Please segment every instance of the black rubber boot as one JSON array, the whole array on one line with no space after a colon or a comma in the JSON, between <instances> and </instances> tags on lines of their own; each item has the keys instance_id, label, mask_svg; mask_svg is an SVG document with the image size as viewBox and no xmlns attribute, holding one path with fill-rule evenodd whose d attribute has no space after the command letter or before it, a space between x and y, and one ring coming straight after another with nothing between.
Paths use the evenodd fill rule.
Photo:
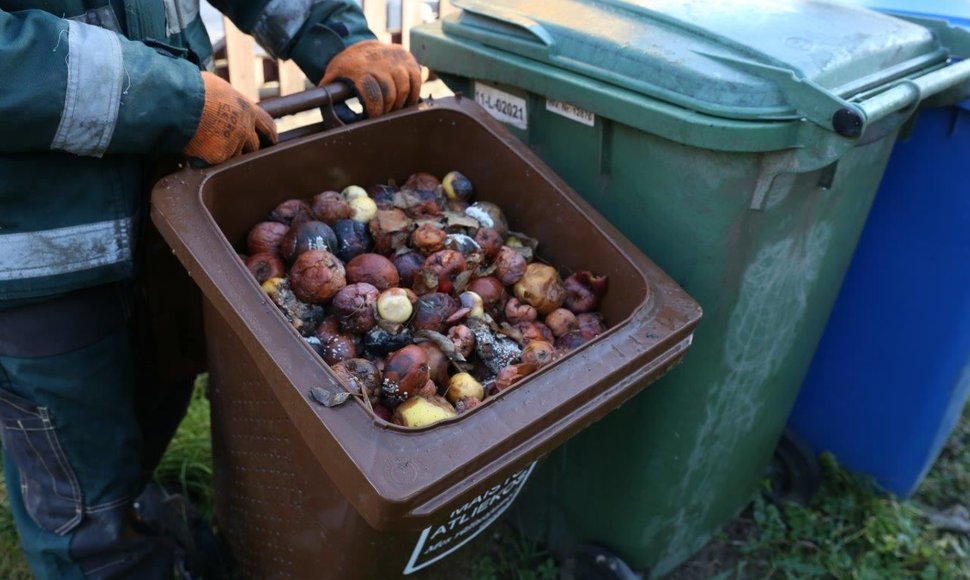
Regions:
<instances>
[{"instance_id":1,"label":"black rubber boot","mask_svg":"<svg viewBox=\"0 0 970 580\"><path fill-rule=\"evenodd\" d=\"M173 540L178 547L176 558L176 568L183 580L224 580L230 578L229 562L223 546L206 521L183 495L170 492L156 482L150 482L144 491L134 502L134 509L141 522L156 533Z\"/></svg>"}]
</instances>

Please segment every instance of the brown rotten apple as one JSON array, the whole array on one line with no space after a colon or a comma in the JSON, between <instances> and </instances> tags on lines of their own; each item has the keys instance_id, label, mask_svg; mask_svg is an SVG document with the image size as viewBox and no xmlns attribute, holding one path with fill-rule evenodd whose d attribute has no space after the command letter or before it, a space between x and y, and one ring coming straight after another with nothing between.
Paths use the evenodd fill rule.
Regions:
<instances>
[{"instance_id":1,"label":"brown rotten apple","mask_svg":"<svg viewBox=\"0 0 970 580\"><path fill-rule=\"evenodd\" d=\"M436 385L443 389L447 387L449 379L448 370L449 362L446 356L435 343L429 341L417 344L425 353L428 359L429 371L429 377Z\"/></svg>"},{"instance_id":2,"label":"brown rotten apple","mask_svg":"<svg viewBox=\"0 0 970 580\"><path fill-rule=\"evenodd\" d=\"M453 284L456 277L466 270L466 260L460 252L446 249L433 253L426 259L421 272L416 275L414 285L417 292L422 295L422 290L434 292L435 288L427 288L427 280L423 279L426 272L433 274L437 282L437 288L438 292L450 293L453 289Z\"/></svg>"},{"instance_id":3,"label":"brown rotten apple","mask_svg":"<svg viewBox=\"0 0 970 580\"><path fill-rule=\"evenodd\" d=\"M508 295L506 290L501 281L496 278L491 276L473 279L467 286L468 291L473 292L481 297L485 310L491 313L498 313L504 308Z\"/></svg>"},{"instance_id":4,"label":"brown rotten apple","mask_svg":"<svg viewBox=\"0 0 970 580\"><path fill-rule=\"evenodd\" d=\"M317 304L327 302L341 289L346 285L346 280L344 266L334 255L327 251L321 250L310 250L298 256L290 271L290 281L294 294L302 301Z\"/></svg>"},{"instance_id":5,"label":"brown rotten apple","mask_svg":"<svg viewBox=\"0 0 970 580\"><path fill-rule=\"evenodd\" d=\"M537 316L537 310L531 305L522 303L518 299L513 297L507 301L504 311L506 319L510 324L515 325L521 322L531 322L536 320Z\"/></svg>"},{"instance_id":6,"label":"brown rotten apple","mask_svg":"<svg viewBox=\"0 0 970 580\"><path fill-rule=\"evenodd\" d=\"M573 312L565 308L558 308L547 315L545 319L545 323L557 338L562 336L571 331L579 328L576 316Z\"/></svg>"},{"instance_id":7,"label":"brown rotten apple","mask_svg":"<svg viewBox=\"0 0 970 580\"><path fill-rule=\"evenodd\" d=\"M261 252L248 257L245 262L246 266L260 284L271 278L282 277L285 275L285 265L278 255L267 252Z\"/></svg>"},{"instance_id":8,"label":"brown rotten apple","mask_svg":"<svg viewBox=\"0 0 970 580\"><path fill-rule=\"evenodd\" d=\"M347 280L353 283L365 282L372 285L380 291L398 286L399 280L399 274L393 263L387 258L379 254L373 253L359 254L346 264Z\"/></svg>"},{"instance_id":9,"label":"brown rotten apple","mask_svg":"<svg viewBox=\"0 0 970 580\"><path fill-rule=\"evenodd\" d=\"M286 225L290 225L295 221L300 221L313 219L312 211L310 207L306 202L299 199L290 199L281 203L269 213L269 220L282 223Z\"/></svg>"},{"instance_id":10,"label":"brown rotten apple","mask_svg":"<svg viewBox=\"0 0 970 580\"><path fill-rule=\"evenodd\" d=\"M471 330L466 325L457 325L450 328L447 335L454 345L456 350L466 359L470 357L475 348L475 337Z\"/></svg>"},{"instance_id":11,"label":"brown rotten apple","mask_svg":"<svg viewBox=\"0 0 970 580\"><path fill-rule=\"evenodd\" d=\"M507 246L502 246L498 251L495 258L495 275L504 285L513 285L522 279L526 272L528 264L523 256L518 252Z\"/></svg>"},{"instance_id":12,"label":"brown rotten apple","mask_svg":"<svg viewBox=\"0 0 970 580\"><path fill-rule=\"evenodd\" d=\"M325 250L329 252L337 251L338 241L333 229L322 221L310 220L308 221L298 221L293 224L283 239L280 246L280 252L282 256L288 263L292 263L299 255L309 250Z\"/></svg>"},{"instance_id":13,"label":"brown rotten apple","mask_svg":"<svg viewBox=\"0 0 970 580\"><path fill-rule=\"evenodd\" d=\"M517 382L534 372L538 369L538 365L534 363L524 363L526 362L507 366L500 370L495 380L494 386L499 392L507 389Z\"/></svg>"},{"instance_id":14,"label":"brown rotten apple","mask_svg":"<svg viewBox=\"0 0 970 580\"><path fill-rule=\"evenodd\" d=\"M441 228L429 223L425 223L418 227L411 235L411 247L419 251L426 256L443 249L446 236L446 232Z\"/></svg>"},{"instance_id":15,"label":"brown rotten apple","mask_svg":"<svg viewBox=\"0 0 970 580\"><path fill-rule=\"evenodd\" d=\"M251 229L247 237L247 252L252 255L264 252L280 255L280 247L284 238L291 227L281 223L273 221L269 221L259 223Z\"/></svg>"},{"instance_id":16,"label":"brown rotten apple","mask_svg":"<svg viewBox=\"0 0 970 580\"><path fill-rule=\"evenodd\" d=\"M438 332L444 332L448 320L458 309L457 301L450 295L443 293L429 293L420 297L414 306L414 313L410 326L415 330L430 330Z\"/></svg>"},{"instance_id":17,"label":"brown rotten apple","mask_svg":"<svg viewBox=\"0 0 970 580\"><path fill-rule=\"evenodd\" d=\"M540 368L553 361L555 357L555 349L554 345L548 342L539 340L535 340L528 343L523 350L521 360L524 363L531 363L535 364Z\"/></svg>"},{"instance_id":18,"label":"brown rotten apple","mask_svg":"<svg viewBox=\"0 0 970 580\"><path fill-rule=\"evenodd\" d=\"M313 215L319 220L331 226L340 220L352 218L354 212L347 200L339 193L334 191L326 191L317 195L313 198L311 207Z\"/></svg>"},{"instance_id":19,"label":"brown rotten apple","mask_svg":"<svg viewBox=\"0 0 970 580\"><path fill-rule=\"evenodd\" d=\"M484 253L487 259L491 260L495 258L503 246L503 238L497 231L492 228L483 227L478 229L475 233L474 239Z\"/></svg>"},{"instance_id":20,"label":"brown rotten apple","mask_svg":"<svg viewBox=\"0 0 970 580\"><path fill-rule=\"evenodd\" d=\"M399 274L399 282L401 286L408 287L412 286L415 278L423 266L425 260L424 256L417 252L411 251L407 251L394 257L392 261Z\"/></svg>"},{"instance_id":21,"label":"brown rotten apple","mask_svg":"<svg viewBox=\"0 0 970 580\"><path fill-rule=\"evenodd\" d=\"M563 284L565 292L565 307L577 314L591 312L598 308L601 300L607 289L607 276L595 276L588 271L579 271L568 277Z\"/></svg>"},{"instance_id":22,"label":"brown rotten apple","mask_svg":"<svg viewBox=\"0 0 970 580\"><path fill-rule=\"evenodd\" d=\"M365 282L350 284L341 289L334 297L332 305L334 314L339 317L341 325L345 332L356 334L362 334L366 332L376 324L375 308L380 292L372 285Z\"/></svg>"},{"instance_id":23,"label":"brown rotten apple","mask_svg":"<svg viewBox=\"0 0 970 580\"><path fill-rule=\"evenodd\" d=\"M419 346L412 344L392 353L388 359L383 373L382 396L384 403L392 407L405 401L411 396L416 394L430 379L429 363L425 351Z\"/></svg>"},{"instance_id":24,"label":"brown rotten apple","mask_svg":"<svg viewBox=\"0 0 970 580\"><path fill-rule=\"evenodd\" d=\"M565 292L559 275L555 268L544 264L532 263L527 266L524 276L515 284L514 289L515 296L521 301L525 302L535 307L539 314L545 315L560 307L565 299Z\"/></svg>"}]
</instances>

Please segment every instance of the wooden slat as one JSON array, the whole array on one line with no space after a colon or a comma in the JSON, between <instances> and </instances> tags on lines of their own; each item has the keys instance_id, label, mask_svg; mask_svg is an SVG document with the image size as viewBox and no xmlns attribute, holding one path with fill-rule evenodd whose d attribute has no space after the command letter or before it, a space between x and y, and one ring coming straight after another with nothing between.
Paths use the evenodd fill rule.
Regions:
<instances>
[{"instance_id":1,"label":"wooden slat","mask_svg":"<svg viewBox=\"0 0 970 580\"><path fill-rule=\"evenodd\" d=\"M391 35L387 30L387 4L386 0L363 0L363 11L369 27L375 34L380 41L389 43L391 39Z\"/></svg>"},{"instance_id":2,"label":"wooden slat","mask_svg":"<svg viewBox=\"0 0 970 580\"><path fill-rule=\"evenodd\" d=\"M401 0L401 34L402 44L405 48L409 48L410 30L415 26L421 23L420 10L422 2L419 0Z\"/></svg>"},{"instance_id":3,"label":"wooden slat","mask_svg":"<svg viewBox=\"0 0 970 580\"><path fill-rule=\"evenodd\" d=\"M240 31L228 19L224 19L225 40L230 82L235 88L253 100L257 100L264 83L262 65L256 56L254 39ZM388 29L387 0L363 0L363 10L369 26L381 41L391 43L392 36ZM279 73L280 95L286 95L301 91L306 87L306 78L292 61L277 62ZM421 0L401 0L401 34L402 44L408 49L411 29L421 23ZM450 0L439 0L439 18L458 11ZM423 76L427 76L427 69L422 69Z\"/></svg>"},{"instance_id":4,"label":"wooden slat","mask_svg":"<svg viewBox=\"0 0 970 580\"><path fill-rule=\"evenodd\" d=\"M277 61L279 76L280 96L283 96L303 91L306 87L306 77L293 60Z\"/></svg>"},{"instance_id":5,"label":"wooden slat","mask_svg":"<svg viewBox=\"0 0 970 580\"><path fill-rule=\"evenodd\" d=\"M223 18L224 24L227 59L229 63L229 72L230 84L237 90L244 95L255 101L259 100L259 87L262 82L262 70L256 71L253 42L252 38L240 31L228 18Z\"/></svg>"}]
</instances>

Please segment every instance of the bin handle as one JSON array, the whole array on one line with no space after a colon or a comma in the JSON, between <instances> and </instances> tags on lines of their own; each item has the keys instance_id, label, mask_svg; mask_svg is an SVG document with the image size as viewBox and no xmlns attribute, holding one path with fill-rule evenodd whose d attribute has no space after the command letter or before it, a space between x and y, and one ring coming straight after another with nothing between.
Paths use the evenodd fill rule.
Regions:
<instances>
[{"instance_id":1,"label":"bin handle","mask_svg":"<svg viewBox=\"0 0 970 580\"><path fill-rule=\"evenodd\" d=\"M914 107L927 98L952 88L970 80L970 59L953 63L945 67L916 78L901 80L891 88L857 104L864 116L864 123L873 123L882 119L893 113L910 107Z\"/></svg>"},{"instance_id":2,"label":"bin handle","mask_svg":"<svg viewBox=\"0 0 970 580\"><path fill-rule=\"evenodd\" d=\"M874 123L896 112L914 108L928 97L944 92L970 80L970 32L961 27L955 26L944 20L916 16L908 14L892 13L894 17L905 20L930 30L947 50L953 59L964 59L951 62L945 67L916 78L902 80L887 90L858 103L864 115L866 123ZM970 92L970 84L967 88L963 96Z\"/></svg>"},{"instance_id":3,"label":"bin handle","mask_svg":"<svg viewBox=\"0 0 970 580\"><path fill-rule=\"evenodd\" d=\"M322 87L317 87L300 92L260 102L259 106L273 118L277 118L302 112L316 108L320 108L324 121L287 131L279 136L279 142L284 142L296 138L345 125L336 112L335 105L354 97L355 93L351 86L342 82L334 82Z\"/></svg>"}]
</instances>

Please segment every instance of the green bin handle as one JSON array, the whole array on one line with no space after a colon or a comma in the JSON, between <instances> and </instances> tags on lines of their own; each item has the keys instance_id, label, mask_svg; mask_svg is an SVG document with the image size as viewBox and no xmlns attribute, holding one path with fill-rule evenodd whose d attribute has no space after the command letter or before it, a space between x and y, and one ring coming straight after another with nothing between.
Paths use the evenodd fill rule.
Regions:
<instances>
[{"instance_id":1,"label":"green bin handle","mask_svg":"<svg viewBox=\"0 0 970 580\"><path fill-rule=\"evenodd\" d=\"M913 107L931 96L938 95L965 83L963 88L942 103L935 103L935 106L954 104L970 96L970 83L967 71L970 67L970 31L963 27L956 26L945 20L898 13L891 13L895 17L929 29L945 47L953 58L964 59L942 69L915 79L903 80L896 86L865 101L860 104L868 122L874 122L897 110L907 107Z\"/></svg>"},{"instance_id":2,"label":"green bin handle","mask_svg":"<svg viewBox=\"0 0 970 580\"><path fill-rule=\"evenodd\" d=\"M970 59L953 63L924 75L916 78L902 80L890 88L857 104L864 115L865 124L873 123L882 119L895 112L917 105L928 97L938 94L970 80Z\"/></svg>"}]
</instances>

